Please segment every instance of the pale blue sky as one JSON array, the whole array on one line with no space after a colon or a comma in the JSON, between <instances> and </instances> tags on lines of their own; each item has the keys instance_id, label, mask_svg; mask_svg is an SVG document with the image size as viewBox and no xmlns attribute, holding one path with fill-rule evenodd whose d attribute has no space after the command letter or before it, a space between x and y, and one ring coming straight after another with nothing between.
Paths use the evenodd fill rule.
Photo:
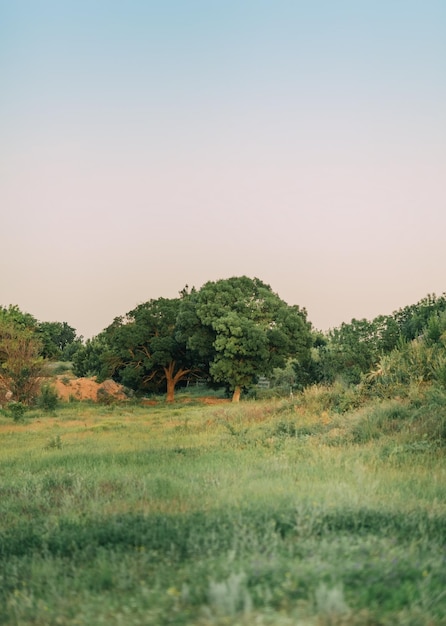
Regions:
<instances>
[{"instance_id":1,"label":"pale blue sky","mask_svg":"<svg viewBox=\"0 0 446 626\"><path fill-rule=\"evenodd\" d=\"M288 303L306 307L313 326L324 330L356 317L373 317L412 303L431 292L446 291L446 8L444 0L205 0L122 1L106 0L0 0L0 187L1 235L0 305L15 304L44 321L66 321L87 337L98 333L118 315L151 298L176 296L186 283L198 287L208 280L244 274L264 279Z\"/></svg>"}]
</instances>

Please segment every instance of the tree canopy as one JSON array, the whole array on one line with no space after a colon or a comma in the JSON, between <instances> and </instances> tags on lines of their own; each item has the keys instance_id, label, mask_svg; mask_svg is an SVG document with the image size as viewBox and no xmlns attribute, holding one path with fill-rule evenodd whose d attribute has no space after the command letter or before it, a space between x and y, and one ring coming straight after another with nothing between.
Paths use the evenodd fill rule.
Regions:
<instances>
[{"instance_id":1,"label":"tree canopy","mask_svg":"<svg viewBox=\"0 0 446 626\"><path fill-rule=\"evenodd\" d=\"M28 329L34 332L38 327L38 321L34 316L26 312L21 311L17 305L9 305L8 307L0 306L0 322L6 322L12 324L17 328Z\"/></svg>"},{"instance_id":2,"label":"tree canopy","mask_svg":"<svg viewBox=\"0 0 446 626\"><path fill-rule=\"evenodd\" d=\"M126 386L139 391L153 388L157 389L165 383L167 394L167 401L173 401L175 386L195 369L192 355L186 344L177 334L177 317L180 305L180 298L173 299L159 298L140 305L122 317L118 317L105 331L105 338L109 348L104 354L111 376Z\"/></svg>"},{"instance_id":3,"label":"tree canopy","mask_svg":"<svg viewBox=\"0 0 446 626\"><path fill-rule=\"evenodd\" d=\"M68 360L82 341L76 337L76 331L73 327L69 326L67 322L40 322L37 327L37 331L42 344L42 356L49 359L57 359Z\"/></svg>"},{"instance_id":4,"label":"tree canopy","mask_svg":"<svg viewBox=\"0 0 446 626\"><path fill-rule=\"evenodd\" d=\"M227 384L232 391L234 402L239 399L242 388L251 386L258 376L268 375L274 368L284 366L287 358L291 356L297 359L307 357L311 342L310 326L306 319L306 312L295 306L289 306L274 293L269 285L256 278L252 279L242 276L207 283L198 291L193 290L184 300L179 325L182 338L187 336L187 345L209 363L209 371L213 380Z\"/></svg>"}]
</instances>

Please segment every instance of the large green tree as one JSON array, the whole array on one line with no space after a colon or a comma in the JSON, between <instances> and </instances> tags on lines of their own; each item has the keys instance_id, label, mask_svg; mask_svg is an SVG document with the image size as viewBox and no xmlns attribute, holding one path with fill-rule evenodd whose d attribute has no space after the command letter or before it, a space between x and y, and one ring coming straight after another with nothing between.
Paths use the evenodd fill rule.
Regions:
<instances>
[{"instance_id":1,"label":"large green tree","mask_svg":"<svg viewBox=\"0 0 446 626\"><path fill-rule=\"evenodd\" d=\"M173 299L159 298L140 305L122 317L117 318L105 331L105 336L109 349L103 354L112 376L121 383L135 390L141 391L155 387L159 388L165 385L167 393L166 399L169 403L174 400L175 388L179 381L191 374L194 369L192 355L185 342L177 334L177 317L181 301L180 298Z\"/></svg>"},{"instance_id":2,"label":"large green tree","mask_svg":"<svg viewBox=\"0 0 446 626\"><path fill-rule=\"evenodd\" d=\"M311 342L309 324L306 318L306 312L297 306L289 306L272 291L271 287L257 278L243 276L208 282L198 291L193 290L182 303L179 319L180 335L187 340L187 345L199 354L201 358L209 363L209 372L214 381L227 384L233 393L233 401L239 401L242 388L251 386L259 376L269 375L275 367L283 367L288 357L303 359L307 357Z\"/></svg>"}]
</instances>

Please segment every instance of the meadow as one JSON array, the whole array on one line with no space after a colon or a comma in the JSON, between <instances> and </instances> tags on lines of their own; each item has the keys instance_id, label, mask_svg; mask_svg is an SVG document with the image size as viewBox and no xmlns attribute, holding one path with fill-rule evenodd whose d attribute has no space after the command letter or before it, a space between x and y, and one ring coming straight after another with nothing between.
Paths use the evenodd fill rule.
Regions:
<instances>
[{"instance_id":1,"label":"meadow","mask_svg":"<svg viewBox=\"0 0 446 626\"><path fill-rule=\"evenodd\" d=\"M33 409L17 424L4 412L0 416L0 624L20 626L87 625L127 626L146 625L371 626L379 625L434 626L446 624L446 393L437 390L411 398L378 401L348 410L335 410L323 401L325 390L319 389L303 398L247 401L237 404L204 404L184 393L174 405L139 406L136 402L99 406L82 401L60 405L53 414Z\"/></svg>"}]
</instances>

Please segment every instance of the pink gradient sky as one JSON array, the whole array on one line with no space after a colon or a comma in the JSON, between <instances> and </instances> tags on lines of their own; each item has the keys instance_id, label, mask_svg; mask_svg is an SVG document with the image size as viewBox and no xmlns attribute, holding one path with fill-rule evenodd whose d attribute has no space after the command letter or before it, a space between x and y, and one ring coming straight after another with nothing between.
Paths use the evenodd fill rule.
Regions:
<instances>
[{"instance_id":1,"label":"pink gradient sky","mask_svg":"<svg viewBox=\"0 0 446 626\"><path fill-rule=\"evenodd\" d=\"M104 1L0 0L0 199L1 231L0 305L16 304L42 321L66 321L87 338L98 333L118 315L151 298L176 296L185 285L200 287L205 281L245 274L263 279L287 302L305 307L314 326L322 331L353 319L388 313L446 288L446 2L431 0L302 1L230 0Z\"/></svg>"}]
</instances>

